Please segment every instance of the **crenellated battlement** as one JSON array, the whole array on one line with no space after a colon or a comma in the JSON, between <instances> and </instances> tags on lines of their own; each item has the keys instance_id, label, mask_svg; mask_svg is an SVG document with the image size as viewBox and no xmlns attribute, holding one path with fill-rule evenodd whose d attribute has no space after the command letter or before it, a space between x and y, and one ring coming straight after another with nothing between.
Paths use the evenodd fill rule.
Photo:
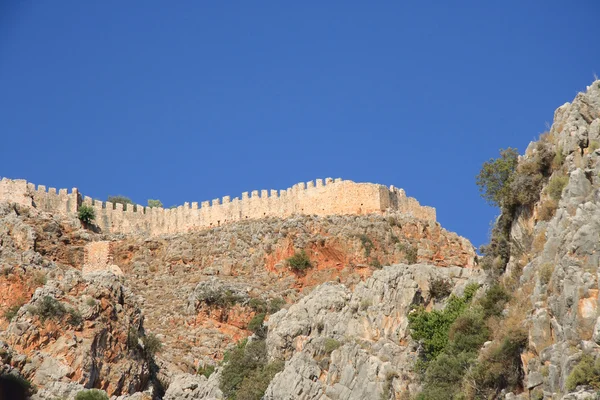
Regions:
<instances>
[{"instance_id":1,"label":"crenellated battlement","mask_svg":"<svg viewBox=\"0 0 600 400\"><path fill-rule=\"evenodd\" d=\"M104 202L81 195L75 187L70 192L66 189L47 188L41 185L36 186L23 180L14 180L3 178L0 182L0 201L13 202L33 207L42 211L66 215L76 215L79 207L83 204L94 207L96 214L96 223L102 231L115 233L156 235L183 232L198 229L214 227L241 220L274 217L284 218L296 214L318 215L383 213L388 210L398 211L419 219L436 220L435 208L420 205L416 199L407 197L403 189L370 183L358 183L347 180L329 178L306 182L301 182L284 190L265 189L242 193L241 198L226 196L209 201L186 203L175 208L168 209L147 207L140 205L125 205L118 203Z\"/></svg>"}]
</instances>

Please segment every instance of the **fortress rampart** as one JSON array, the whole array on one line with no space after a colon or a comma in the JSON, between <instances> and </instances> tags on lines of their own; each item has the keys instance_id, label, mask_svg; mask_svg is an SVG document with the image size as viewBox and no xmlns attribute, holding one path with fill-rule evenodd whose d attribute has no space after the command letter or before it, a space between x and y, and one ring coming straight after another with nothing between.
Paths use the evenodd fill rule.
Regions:
<instances>
[{"instance_id":1,"label":"fortress rampart","mask_svg":"<svg viewBox=\"0 0 600 400\"><path fill-rule=\"evenodd\" d=\"M347 180L329 178L297 184L286 190L267 190L244 192L241 197L232 199L228 196L199 204L195 202L169 209L146 207L139 205L125 207L121 204L99 201L81 195L75 187L69 193L66 188L58 190L40 185L36 186L23 180L14 180L3 178L0 182L0 201L6 201L34 207L38 210L58 214L75 216L79 207L83 204L91 205L96 211L96 223L102 231L114 233L155 235L185 232L197 229L214 227L241 220L274 217L284 218L296 214L320 215L351 214L357 215L375 213L382 213L388 210L403 212L416 218L435 221L436 213L434 208L420 205L416 199L407 197L403 189L370 183L358 183Z\"/></svg>"}]
</instances>

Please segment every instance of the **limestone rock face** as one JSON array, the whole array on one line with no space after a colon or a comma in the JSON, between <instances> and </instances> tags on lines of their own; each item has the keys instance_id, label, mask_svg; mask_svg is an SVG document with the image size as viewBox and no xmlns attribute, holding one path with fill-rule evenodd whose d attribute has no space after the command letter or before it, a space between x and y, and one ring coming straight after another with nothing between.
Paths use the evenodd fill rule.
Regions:
<instances>
[{"instance_id":1,"label":"limestone rock face","mask_svg":"<svg viewBox=\"0 0 600 400\"><path fill-rule=\"evenodd\" d=\"M376 271L371 278L357 285L353 292L344 285L335 283L325 283L288 309L272 315L268 323L267 347L270 358L287 360L283 371L275 376L266 392L265 399L380 399L383 393L392 390L398 393L415 393L418 388L413 368L419 353L419 345L410 338L407 326L411 305L425 304L431 307L441 307L428 294L429 282L436 277L452 281L453 293L460 295L468 283L483 283L484 275L481 270L458 268L440 268L424 264L411 265L399 264Z\"/></svg>"},{"instance_id":2,"label":"limestone rock face","mask_svg":"<svg viewBox=\"0 0 600 400\"><path fill-rule=\"evenodd\" d=\"M600 242L600 179L600 81L596 81L583 93L578 94L573 103L563 105L556 111L554 122L546 140L553 151L563 160L562 165L555 167L550 182L558 176L566 176L568 180L551 218L543 217L542 210L551 202L547 187L543 189L540 200L530 212L520 212L511 230L512 248L523 249L528 258L512 256L508 268L513 270L520 262L523 269L517 294L527 305L523 318L523 326L529 330L529 350L522 356L525 375L524 387L553 398L576 399L593 398L583 387L567 395L566 379L584 354L600 355L600 313L598 295L599 290ZM535 154L537 143L531 143L522 162L527 160Z\"/></svg>"}]
</instances>

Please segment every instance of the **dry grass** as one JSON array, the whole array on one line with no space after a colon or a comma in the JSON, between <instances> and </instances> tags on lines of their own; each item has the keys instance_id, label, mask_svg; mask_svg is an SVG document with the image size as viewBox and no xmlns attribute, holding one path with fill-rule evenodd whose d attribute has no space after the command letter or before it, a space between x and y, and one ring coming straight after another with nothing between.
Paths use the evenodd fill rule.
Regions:
<instances>
[{"instance_id":1,"label":"dry grass","mask_svg":"<svg viewBox=\"0 0 600 400\"><path fill-rule=\"evenodd\" d=\"M538 253L542 251L546 242L546 229L544 228L539 231L535 236L532 243L532 250L534 253Z\"/></svg>"},{"instance_id":2,"label":"dry grass","mask_svg":"<svg viewBox=\"0 0 600 400\"><path fill-rule=\"evenodd\" d=\"M513 332L522 329L529 329L525 326L526 316L531 312L532 308L530 299L533 291L533 283L527 283L518 290L514 292L512 297L508 304L508 314L503 318L493 317L488 320L488 325L493 333L493 340L497 341L501 340L508 335L509 332Z\"/></svg>"},{"instance_id":3,"label":"dry grass","mask_svg":"<svg viewBox=\"0 0 600 400\"><path fill-rule=\"evenodd\" d=\"M550 198L542 202L538 210L538 216L540 220L544 221L548 221L554 216L558 206L558 202Z\"/></svg>"}]
</instances>

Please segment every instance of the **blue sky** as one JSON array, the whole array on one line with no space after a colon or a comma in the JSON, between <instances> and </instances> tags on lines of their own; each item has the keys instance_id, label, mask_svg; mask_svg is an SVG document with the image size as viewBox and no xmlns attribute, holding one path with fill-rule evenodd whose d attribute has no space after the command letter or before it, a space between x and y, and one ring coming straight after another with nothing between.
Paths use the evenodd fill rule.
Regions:
<instances>
[{"instance_id":1,"label":"blue sky","mask_svg":"<svg viewBox=\"0 0 600 400\"><path fill-rule=\"evenodd\" d=\"M483 162L497 155L499 148L514 146L521 151L551 124L554 110L592 82L594 73L600 74L599 1L411 1L306 1L216 2L194 1L0 1L0 175L60 188L76 187L94 198L104 199L110 194L125 194L143 205L148 198L159 198L167 205L206 200L261 189L283 189L301 181L330 177L400 186L423 204L436 207L441 225L470 239L477 246L486 241L490 222L498 212L480 198L474 180Z\"/></svg>"}]
</instances>

